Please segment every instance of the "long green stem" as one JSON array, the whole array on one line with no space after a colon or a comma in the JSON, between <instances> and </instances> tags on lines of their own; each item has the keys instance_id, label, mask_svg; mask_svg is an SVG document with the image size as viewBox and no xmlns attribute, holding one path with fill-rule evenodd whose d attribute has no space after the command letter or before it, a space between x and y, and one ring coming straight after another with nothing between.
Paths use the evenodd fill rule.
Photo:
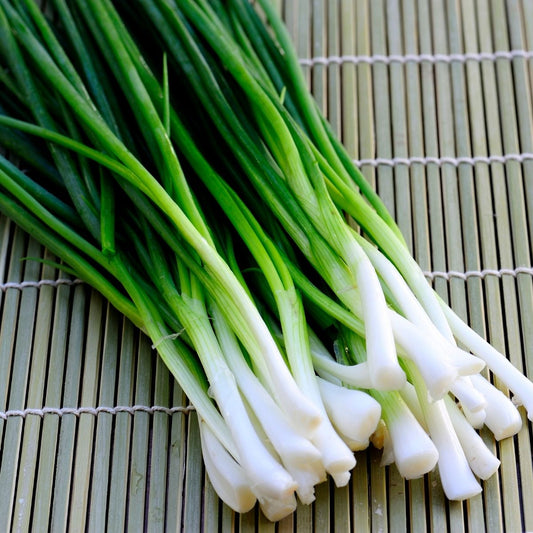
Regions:
<instances>
[{"instance_id":1,"label":"long green stem","mask_svg":"<svg viewBox=\"0 0 533 533\"><path fill-rule=\"evenodd\" d=\"M37 42L10 4L3 0L0 4L0 43L9 62L10 67L20 85L31 110L38 122L48 128L54 128L55 124L41 97L41 92L37 86L16 41L13 37L13 32L17 32L20 41L25 42L25 37L31 36L33 42ZM68 188L71 192L71 196L78 212L93 235L99 235L99 222L94 212L85 201L86 191L81 183L75 179L77 173L73 167L73 163L68 153L54 145L50 145L51 152L61 174L68 184Z\"/></svg>"}]
</instances>

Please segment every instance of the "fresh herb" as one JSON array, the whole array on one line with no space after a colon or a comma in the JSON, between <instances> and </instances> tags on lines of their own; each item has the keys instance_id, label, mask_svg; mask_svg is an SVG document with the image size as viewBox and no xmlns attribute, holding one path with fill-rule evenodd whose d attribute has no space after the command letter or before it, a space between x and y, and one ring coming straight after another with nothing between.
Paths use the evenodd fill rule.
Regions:
<instances>
[{"instance_id":1,"label":"fresh herb","mask_svg":"<svg viewBox=\"0 0 533 533\"><path fill-rule=\"evenodd\" d=\"M33 0L0 0L0 84L0 138L12 130L14 142L4 144L32 170L25 174L4 157L0 158L0 209L61 259L69 270L98 290L146 334L197 410L206 469L219 496L237 512L246 512L258 501L265 515L275 522L295 510L297 500L311 504L315 487L330 475L339 487L347 484L356 461L353 452L373 443L384 447L384 462L395 462L405 478L420 477L438 466L446 496L461 501L482 491L476 477L486 479L500 464L474 430L485 423L499 440L518 432L522 421L514 404L481 374L485 364L515 394L533 419L533 384L453 313L437 296L409 252L392 217L330 130L307 88L284 24L267 0L252 5L248 0L141 0L134 5L106 0L50 0L46 16Z\"/></svg>"}]
</instances>

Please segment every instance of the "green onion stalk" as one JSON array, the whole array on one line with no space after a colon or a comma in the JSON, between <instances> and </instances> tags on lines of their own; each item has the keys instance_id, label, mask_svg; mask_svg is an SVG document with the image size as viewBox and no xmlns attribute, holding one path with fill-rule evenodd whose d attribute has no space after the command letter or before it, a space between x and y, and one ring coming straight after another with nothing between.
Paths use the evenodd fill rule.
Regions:
<instances>
[{"instance_id":1,"label":"green onion stalk","mask_svg":"<svg viewBox=\"0 0 533 533\"><path fill-rule=\"evenodd\" d=\"M102 164L116 176L155 203L165 205L164 214L188 235L189 244L193 243L193 253L203 258L204 268L212 275L214 264L218 273L210 276L210 286L215 286L224 298L232 303L231 309L240 320L238 332L258 355L267 352L279 354L279 361L270 362L270 369L263 359L257 359L256 365L271 389L277 387L284 398L284 411L292 416L292 425L297 420L298 430L304 434L319 418L319 413L297 388L274 342L265 327L261 330L261 323L250 326L246 321L260 318L244 290L217 253L206 231L203 235L184 214L163 188L111 131L101 116L95 112L91 102L66 78L43 48L26 33L22 23L13 10L6 8L17 30L30 41L31 51L44 63L49 82L57 82L55 89L64 91L66 103L74 106L73 112L88 129L88 134L112 151L119 152L126 164L49 129L28 125L25 131L43 136L57 145L69 148ZM228 451L245 467L252 491L262 503L271 500L279 507L283 498L290 497L296 486L290 475L284 470L259 441L256 431L250 422L233 376L229 371L212 332L206 309L202 301L202 292L193 278L186 280L186 273L180 276L181 295L174 288L170 277L160 266L157 271L157 287L167 301L169 309L186 328L188 336L198 353L209 382L210 389L225 420L224 425L202 406L208 401L205 394L196 402L198 395L192 385L185 378L183 388L197 407L199 414ZM123 289L142 310L142 320L136 320L150 336L163 356L168 352L167 332L158 327L160 319L146 302L146 296L136 280L131 280L119 253L114 251L106 264L112 266L115 279L120 280ZM39 208L6 180L3 184L14 196L35 211ZM170 150L162 150L154 156L163 167L162 159L168 159L174 171L178 168L178 162ZM55 230L76 242L75 234L60 226ZM234 286L229 292L220 288L220 275ZM152 259L158 259L161 255L149 238ZM152 120L157 128L157 116L148 114L142 120ZM158 146L168 140L163 135L153 144ZM280 510L269 510L269 516L275 519ZM25 229L33 229L32 224L24 223ZM229 439L227 433L228 426L234 439ZM6 119L3 124L16 124ZM39 212L47 221L47 213ZM298 408L298 396L303 399ZM272 375L272 367L279 374ZM177 367L171 360L170 368ZM173 182L174 192L179 188ZM231 295L233 289L239 296ZM56 252L62 250L55 245Z\"/></svg>"},{"instance_id":2,"label":"green onion stalk","mask_svg":"<svg viewBox=\"0 0 533 533\"><path fill-rule=\"evenodd\" d=\"M41 44L36 39L11 8L6 7L6 11L10 16L10 22L26 51L35 63L39 65L43 76L62 97L80 123L98 143L100 149L113 154L113 161L108 163L112 170L120 172L123 178L152 200L160 208L176 227L179 233L195 251L206 267L236 302L240 309L240 319L247 324L246 332L254 341L247 343L257 351L258 366L262 364L278 394L294 413L294 418L304 426L312 427L319 418L315 410L299 392L263 322L240 284L203 232L198 220L191 219L186 212L187 206L182 207L173 199L180 184L175 181L168 186L173 188L168 191L113 132L95 107L66 76ZM137 105L147 109L142 120L157 123L155 111L146 90L133 69L128 69L129 89L138 94ZM158 128L154 134L160 149L155 158L166 158L169 174L174 178L178 177L173 173L179 164L162 130ZM120 59L126 63L128 57L125 51ZM102 24L113 27L104 20Z\"/></svg>"},{"instance_id":3,"label":"green onion stalk","mask_svg":"<svg viewBox=\"0 0 533 533\"><path fill-rule=\"evenodd\" d=\"M247 160L241 152L238 156L249 181L259 190L263 200L270 201L273 188L285 191L275 196L270 205L295 240L302 235L301 227L306 213L314 226L305 225L305 238L297 242L300 249L308 254L318 231L332 245L344 261L353 259L357 267L358 259L344 247L346 233L339 228L336 212L325 197L323 185L316 167L321 168L325 182L334 185L332 197L343 199L342 209L353 217L385 257L391 261L406 282L420 306L414 318L422 328L430 322L439 344L444 341L453 365L458 362L456 340L460 340L474 355L485 363L491 362L491 371L498 367L506 386L515 393L516 400L524 404L531 420L533 415L532 384L501 354L496 357L493 349L453 314L434 293L395 231L391 229L391 219L383 214L383 208L367 194L366 198L375 208L374 212L356 191L347 189L349 183L339 164L339 160L353 174L340 146L330 135L323 120L318 124L315 105L309 97L294 98L302 108L296 117L289 117L290 105L283 109L278 92L270 91L276 80L264 84L266 71L254 72L254 65L264 65L257 59L246 57L252 47L239 48L232 35L205 2L183 2L178 5L168 2L158 2L166 18L170 35L161 32L170 53L183 58L185 53L189 53L186 72L195 88L199 78L209 80L212 92L220 91L211 103L204 101L204 110L213 117L213 125L220 129L221 135L214 147L226 138L238 144L241 138L243 152L254 151ZM269 47L271 54L282 54L273 63L283 65L278 73L285 83L283 87L301 94L301 72L294 67L295 55L273 10L266 1L261 3L278 40ZM479 396L472 389L468 375L462 375L450 386L466 409L480 410ZM249 98L249 113L240 113L241 124L236 126L229 102L223 102L226 89L236 83L239 87L240 101ZM251 172L250 159L262 156L249 145L255 140L246 134L250 130L263 135L262 142L270 151ZM369 308L357 305L344 296L349 290L347 285L335 288L339 298L344 297L344 303L364 321L363 312L370 313ZM209 53L202 52L202 61L195 61L194 38L210 45ZM179 15L188 20L198 34L183 35L185 25ZM339 155L337 161L323 145L327 137ZM260 166L272 181L278 179L277 184L257 179ZM308 138L299 128L299 122L308 122L306 128L314 137ZM481 366L468 356L459 366ZM222 73L211 56L215 54L225 67ZM391 292L394 288L381 276L385 290ZM210 58L215 64L210 72L205 72ZM319 263L324 279L332 279ZM335 213L331 218L319 216L327 211ZM185 43L181 51L176 50L180 39ZM197 64L198 72L191 73L191 64ZM272 158L270 172L263 166ZM229 80L216 77L228 72ZM196 94L200 100L206 94L197 90ZM420 307L428 315L421 319ZM236 0L226 5L244 4ZM403 300L399 303L404 309L408 304ZM248 39L254 41L251 30ZM322 127L327 135L319 133ZM256 119L252 125L250 115ZM395 379L401 380L397 371ZM306 172L309 183L304 179Z\"/></svg>"},{"instance_id":4,"label":"green onion stalk","mask_svg":"<svg viewBox=\"0 0 533 533\"><path fill-rule=\"evenodd\" d=\"M257 19L258 15L245 0L231 0L230 4L235 11L247 12L249 19L241 18L240 30L250 29L246 36L255 43L255 53L268 48L272 61L263 61L262 65L269 71L272 80L279 80L277 87L283 87L286 92L294 95L292 101L299 105L298 116L300 121L317 146L316 154L330 179L331 194L341 209L353 217L378 246L392 261L434 323L445 337L453 341L454 337L485 362L494 373L498 374L505 384L515 395L515 402L524 405L531 421L532 415L531 382L482 338L465 325L441 299L433 295L420 269L410 256L400 231L382 203L369 187L361 173L353 164L345 149L332 133L326 121L319 111L308 90L290 37L278 14L268 0L259 0L260 4L275 36L275 42ZM388 228L381 224L357 196L357 191L361 192ZM468 390L461 386L460 400L464 403L469 403ZM243 24L251 18L255 20L255 25ZM362 218L356 213L359 208L366 214ZM467 388L472 389L470 381L466 380ZM442 308L439 312L436 303ZM395 287L393 282L389 287Z\"/></svg>"},{"instance_id":5,"label":"green onion stalk","mask_svg":"<svg viewBox=\"0 0 533 533\"><path fill-rule=\"evenodd\" d=\"M213 426L208 435L215 435L246 470L252 493L257 496L268 516L274 519L295 508L289 495L297 488L299 496L308 503L312 502L314 485L325 478L323 462L330 473L338 478L339 483L346 483L355 459L337 436L325 415L311 438L322 448L322 456L304 437L305 429L305 413L293 411L294 399L287 395L291 387L290 382L283 383L280 394L285 394L283 413L293 412L293 419L286 423L297 427L291 431L297 437L289 442L293 449L288 455L287 467L300 483L296 486L294 482L268 453L264 448L248 418L233 376L226 366L222 352L212 331L203 296L194 276L190 278L180 268L180 292L174 285L172 278L163 266L163 256L150 235L145 238L150 247L148 254L144 253L138 237L133 239L139 257L144 258L150 254L150 263L159 267L154 269L145 264L146 272L153 275L153 282L167 304L167 312L172 313L183 326L190 341L198 354L214 397L232 434L235 445L231 445L227 435ZM22 123L6 118L3 124L18 127L33 135L37 135L103 165L109 172L100 174L100 194L86 195L94 200L101 199L100 206L90 206L95 215L100 208L101 232L94 231L93 236L100 238L104 256L110 256L109 262L116 265L117 271L115 278L121 280L125 292L135 296L136 301L143 302L140 288L125 275L126 267L118 260L117 243L107 233L113 230L114 218L105 215L110 208L109 199L101 197L112 189L104 178L115 177L126 192L133 188L139 204L139 193L154 203L164 203L180 214L177 208L165 194L167 188L185 204L185 209L201 230L201 237L213 245L209 232L203 224L203 220L190 196L186 185L168 181L164 189L155 181L127 148L121 144L120 137L109 129L101 115L94 112L83 88L77 78L68 79L41 46L30 38L15 12L7 10L18 31L30 40L30 51L46 65L47 78L51 81L60 81L54 88L62 91L66 98L62 105L72 104L75 117L82 117L78 128L85 126L87 130L85 134L105 146L116 148L122 155L122 161L118 161L76 140L47 128ZM147 114L138 113L139 127L146 133L146 124L160 136L150 142L151 146L159 149L154 155L155 164L161 172L170 167L169 176L184 178L179 165L148 96L135 81L129 84L130 96L138 90L141 98L132 102L148 108ZM238 322L235 330L247 346L258 352L263 348L242 320L242 309L229 292L220 290L219 284L211 275L205 283L211 290L214 286L217 294L212 298L222 303L221 308L232 310L232 323ZM300 351L305 352L305 335L298 321L291 318L294 305L299 306L294 286L280 287L280 279L276 288L279 300L288 298L282 294L292 295L292 299L284 304L284 323L290 322L296 335L289 330L286 336L290 344ZM303 357L299 359L292 356L293 372L300 375L300 379L314 395L315 402L321 403L312 367L308 364L307 377ZM278 384L274 383L262 360L255 360L254 369L262 378L263 383L272 391ZM148 325L159 321L156 317L153 321L143 320L143 328L153 339L156 346L160 349L167 345L166 335L159 335L154 339L154 329ZM213 416L203 416L200 409L200 417L212 425ZM337 439L339 443L337 447L341 454L340 463L335 447L330 446ZM95 121L98 131L86 126L91 120ZM202 256L202 249L195 245L193 253ZM39 100L31 109L41 108L45 104ZM296 454L297 444L305 449ZM127 51L121 50L125 55L122 61L127 62ZM164 222L156 221L159 231ZM135 230L128 229L129 234L135 236ZM270 422L270 429L280 425ZM314 457L314 462L309 462L310 452ZM76 129L69 120L70 131ZM55 49L58 43L54 41L50 45ZM91 184L93 190L98 190L98 185ZM16 46L13 40L10 44L12 50ZM256 417L262 422L260 414L256 411ZM219 317L217 325L225 321ZM34 11L35 16L40 16L40 11ZM284 442L279 436L279 427L277 441ZM280 475L275 475L277 466ZM304 369L298 372L298 365Z\"/></svg>"},{"instance_id":6,"label":"green onion stalk","mask_svg":"<svg viewBox=\"0 0 533 533\"><path fill-rule=\"evenodd\" d=\"M353 453L384 437L383 463L395 463L404 478L417 478L437 468L449 499L469 499L481 490L475 476L486 480L500 465L475 430L486 425L498 440L518 433L522 418L512 401L480 373L486 365L533 415L533 384L439 299L414 261L393 218L336 139L307 88L286 29L268 0L253 5L247 0L141 0L133 6L109 0L50 0L48 19L34 0L0 0L0 140L30 172L26 173L0 155L0 210L50 249L68 271L89 283L148 335L156 349L197 410L205 467L217 493L235 512L247 512L258 502L265 515L275 522L295 510L297 502L312 503L315 486L331 476L339 487L347 484L356 461Z\"/></svg>"}]
</instances>

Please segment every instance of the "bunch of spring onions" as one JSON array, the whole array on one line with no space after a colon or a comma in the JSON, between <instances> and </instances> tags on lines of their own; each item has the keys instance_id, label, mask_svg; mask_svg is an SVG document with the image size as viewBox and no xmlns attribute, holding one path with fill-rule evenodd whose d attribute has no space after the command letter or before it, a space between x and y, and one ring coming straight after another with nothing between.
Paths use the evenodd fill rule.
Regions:
<instances>
[{"instance_id":1,"label":"bunch of spring onions","mask_svg":"<svg viewBox=\"0 0 533 533\"><path fill-rule=\"evenodd\" d=\"M221 499L238 512L248 512L257 502L269 520L279 520L294 510L298 501L312 503L316 485L331 477L337 486L347 485L356 460L353 452L381 442L384 464L394 463L404 478L417 478L437 468L448 499L467 500L481 491L480 482L496 472L500 463L476 430L486 425L498 440L514 435L523 424L517 405L522 405L533 420L533 384L455 314L434 292L409 252L391 216L332 133L307 88L285 27L268 0L155 0L49 0L44 14L34 0L0 0L0 141L10 157L0 156L0 210L51 250L65 270L89 283L146 333L196 409L200 422L202 449L207 474ZM513 401L490 382L493 374L513 393Z\"/></svg>"}]
</instances>

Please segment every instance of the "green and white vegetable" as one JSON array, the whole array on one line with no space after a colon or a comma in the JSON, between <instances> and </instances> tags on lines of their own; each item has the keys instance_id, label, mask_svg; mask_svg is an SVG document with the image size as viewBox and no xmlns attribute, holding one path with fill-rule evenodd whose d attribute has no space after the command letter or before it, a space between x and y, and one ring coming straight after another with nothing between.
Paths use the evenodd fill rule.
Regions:
<instances>
[{"instance_id":1,"label":"green and white vegetable","mask_svg":"<svg viewBox=\"0 0 533 533\"><path fill-rule=\"evenodd\" d=\"M383 438L383 463L394 463L404 478L418 478L438 467L446 496L460 501L475 495L500 464L475 430L485 424L498 440L518 433L522 419L514 403L487 378L494 372L533 419L533 383L458 317L435 293L409 252L391 216L332 133L307 88L285 27L268 0L253 5L247 0L140 0L134 3L106 0L50 0L45 16L34 0L0 0L0 84L0 132L13 162L0 155L0 210L55 253L63 268L89 283L145 332L197 410L205 467L217 493L235 512L247 512L258 502L266 516L274 522L313 500L315 487L331 476L337 486L346 486L356 462L354 453Z\"/></svg>"}]
</instances>

